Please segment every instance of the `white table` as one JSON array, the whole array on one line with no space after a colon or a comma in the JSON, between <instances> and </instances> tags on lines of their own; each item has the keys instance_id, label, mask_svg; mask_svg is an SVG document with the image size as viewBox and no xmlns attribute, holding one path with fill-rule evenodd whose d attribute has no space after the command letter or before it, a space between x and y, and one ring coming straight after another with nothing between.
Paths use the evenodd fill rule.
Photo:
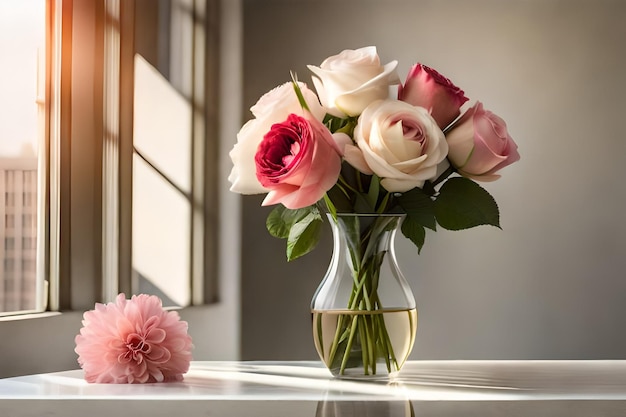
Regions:
<instances>
[{"instance_id":1,"label":"white table","mask_svg":"<svg viewBox=\"0 0 626 417\"><path fill-rule=\"evenodd\" d=\"M575 417L626 416L626 361L410 361L393 382L340 380L332 378L319 362L194 362L182 383L131 385L87 384L80 370L0 379L0 416L12 417L31 416L175 416L238 416L271 417L406 416L450 417L497 416L560 416Z\"/></svg>"}]
</instances>

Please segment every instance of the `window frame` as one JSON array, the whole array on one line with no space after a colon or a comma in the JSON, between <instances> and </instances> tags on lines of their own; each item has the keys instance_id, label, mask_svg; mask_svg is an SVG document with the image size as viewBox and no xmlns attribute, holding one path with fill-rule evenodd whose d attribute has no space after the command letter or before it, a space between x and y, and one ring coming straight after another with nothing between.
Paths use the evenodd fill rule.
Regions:
<instances>
[{"instance_id":1,"label":"window frame","mask_svg":"<svg viewBox=\"0 0 626 417\"><path fill-rule=\"evenodd\" d=\"M58 129L51 129L50 144L51 187L58 180L60 189L50 191L50 249L49 254L51 289L50 305L52 311L85 309L99 301L112 301L119 292L130 293L132 276L132 186L134 39L133 25L135 0L99 0L80 2L69 0L50 0L55 6L55 23L61 22L60 88L50 91L52 100L60 102L58 110L50 108L50 119L58 118ZM193 111L192 130L192 184L191 267L192 305L200 305L218 300L217 270L218 266L217 248L218 174L217 107L218 70L204 71L215 66L219 52L217 31L199 29L197 23L193 29L191 99L195 106L205 109L206 116ZM217 25L218 0L191 0L192 13L196 18L205 16L205 25ZM93 141L71 140L72 137L93 137ZM81 117L71 117L79 109ZM71 93L63 86L72 85ZM95 17L95 23L85 16ZM66 29L69 15L70 30ZM69 66L72 73L63 70ZM59 224L52 224L56 218Z\"/></svg>"}]
</instances>

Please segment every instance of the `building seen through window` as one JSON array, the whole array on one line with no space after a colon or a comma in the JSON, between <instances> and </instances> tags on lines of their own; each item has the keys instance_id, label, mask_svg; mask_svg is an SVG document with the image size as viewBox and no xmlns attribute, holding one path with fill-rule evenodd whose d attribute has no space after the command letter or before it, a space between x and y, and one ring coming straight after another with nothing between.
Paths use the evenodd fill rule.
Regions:
<instances>
[{"instance_id":1,"label":"building seen through window","mask_svg":"<svg viewBox=\"0 0 626 417\"><path fill-rule=\"evenodd\" d=\"M45 62L45 0L3 0L0 4L0 54L3 58L0 70L0 158L0 313L37 310L40 306L38 288L44 284L37 281L38 186L39 166L38 159L42 145L44 126L43 109Z\"/></svg>"}]
</instances>

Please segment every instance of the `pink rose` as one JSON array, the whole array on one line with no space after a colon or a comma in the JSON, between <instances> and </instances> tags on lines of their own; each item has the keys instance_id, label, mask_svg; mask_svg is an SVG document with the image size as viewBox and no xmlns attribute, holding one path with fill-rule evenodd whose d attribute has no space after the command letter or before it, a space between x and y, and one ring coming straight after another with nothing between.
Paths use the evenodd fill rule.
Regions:
<instances>
[{"instance_id":1,"label":"pink rose","mask_svg":"<svg viewBox=\"0 0 626 417\"><path fill-rule=\"evenodd\" d=\"M474 106L467 110L446 135L449 148L448 157L454 167L458 169L459 173L465 176L484 181L494 181L500 177L496 172L520 159L516 144L508 133L506 124L503 119L489 111L484 110L482 103L477 102Z\"/></svg>"},{"instance_id":2,"label":"pink rose","mask_svg":"<svg viewBox=\"0 0 626 417\"><path fill-rule=\"evenodd\" d=\"M295 114L290 114L286 121L273 125L260 144L255 156L257 179L264 188L270 190L261 205L269 205L281 203L290 210L306 207L315 203L337 182L341 167L341 152L329 130L309 113L305 111L304 118Z\"/></svg>"},{"instance_id":3,"label":"pink rose","mask_svg":"<svg viewBox=\"0 0 626 417\"><path fill-rule=\"evenodd\" d=\"M418 63L411 68L404 85L399 85L398 95L398 99L409 103L413 105L423 107L430 111L431 114L441 129L444 129L460 115L460 108L468 99L462 90L454 85L450 80L433 69Z\"/></svg>"},{"instance_id":4,"label":"pink rose","mask_svg":"<svg viewBox=\"0 0 626 417\"><path fill-rule=\"evenodd\" d=\"M233 163L233 167L228 179L231 183L231 191L243 194L257 194L268 192L257 180L254 158L259 144L272 125L284 121L290 113L302 114L303 110L295 92L292 82L288 82L279 86L264 94L250 110L255 118L248 121L240 130L237 135L237 142L229 154ZM315 118L321 121L324 117L325 111L321 106L317 96L305 84L300 82L299 86L308 107Z\"/></svg>"}]
</instances>

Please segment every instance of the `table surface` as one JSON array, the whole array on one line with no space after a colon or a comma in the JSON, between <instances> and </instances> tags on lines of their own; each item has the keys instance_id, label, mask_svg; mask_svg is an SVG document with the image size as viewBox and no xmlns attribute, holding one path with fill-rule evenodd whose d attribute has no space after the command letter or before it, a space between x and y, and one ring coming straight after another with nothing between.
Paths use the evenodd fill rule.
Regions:
<instances>
[{"instance_id":1,"label":"table surface","mask_svg":"<svg viewBox=\"0 0 626 417\"><path fill-rule=\"evenodd\" d=\"M142 415L221 416L313 416L317 417L358 416L549 416L626 416L626 361L410 361L392 381L336 380L317 362L193 362L183 382L139 385L87 384L81 370L0 379L0 416L57 415L61 416L84 415L96 416L140 410Z\"/></svg>"}]
</instances>

